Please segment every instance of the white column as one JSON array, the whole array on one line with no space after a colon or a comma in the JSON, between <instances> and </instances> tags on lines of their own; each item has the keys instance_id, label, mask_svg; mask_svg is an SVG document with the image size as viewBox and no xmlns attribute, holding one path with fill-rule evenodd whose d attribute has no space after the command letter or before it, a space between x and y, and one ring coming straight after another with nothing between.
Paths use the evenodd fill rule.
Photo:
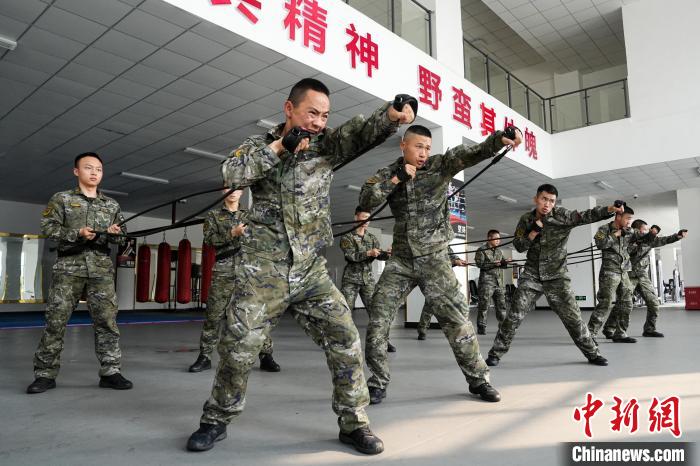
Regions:
<instances>
[{"instance_id":1,"label":"white column","mask_svg":"<svg viewBox=\"0 0 700 466\"><path fill-rule=\"evenodd\" d=\"M689 189L682 189L677 191L677 196L680 227L689 230L689 236L680 243L675 243L681 245L684 259L683 263L682 278L686 287L700 287L700 215L698 215L698 206L700 206L700 188L693 188ZM668 232L664 234L669 234L673 232Z\"/></svg>"},{"instance_id":2,"label":"white column","mask_svg":"<svg viewBox=\"0 0 700 466\"><path fill-rule=\"evenodd\" d=\"M461 20L461 4L460 0L441 0L435 3L435 12L432 17L433 21L433 46L435 58L442 64L449 68L460 76L463 76L464 70L463 36Z\"/></svg>"}]
</instances>

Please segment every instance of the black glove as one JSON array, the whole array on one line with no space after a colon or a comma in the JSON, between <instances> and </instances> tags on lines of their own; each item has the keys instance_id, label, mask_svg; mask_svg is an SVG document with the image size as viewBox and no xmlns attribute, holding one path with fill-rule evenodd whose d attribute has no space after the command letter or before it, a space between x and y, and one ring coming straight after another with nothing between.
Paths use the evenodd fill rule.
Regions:
<instances>
[{"instance_id":1,"label":"black glove","mask_svg":"<svg viewBox=\"0 0 700 466\"><path fill-rule=\"evenodd\" d=\"M411 176L406 172L404 164L400 164L397 169L395 175L399 180L399 182L403 182L407 181L411 179Z\"/></svg>"},{"instance_id":2,"label":"black glove","mask_svg":"<svg viewBox=\"0 0 700 466\"><path fill-rule=\"evenodd\" d=\"M376 257L377 260L384 261L388 260L389 256L390 257L387 251L380 251L380 254L377 256Z\"/></svg>"},{"instance_id":3,"label":"black glove","mask_svg":"<svg viewBox=\"0 0 700 466\"><path fill-rule=\"evenodd\" d=\"M312 135L311 133L299 127L294 127L282 138L282 144L285 149L293 154L297 147L304 138L310 139Z\"/></svg>"},{"instance_id":4,"label":"black glove","mask_svg":"<svg viewBox=\"0 0 700 466\"><path fill-rule=\"evenodd\" d=\"M405 104L409 104L412 108L414 115L414 119L417 115L418 111L418 100L414 97L410 95L406 94L397 94L392 104L393 108L401 113Z\"/></svg>"},{"instance_id":5,"label":"black glove","mask_svg":"<svg viewBox=\"0 0 700 466\"><path fill-rule=\"evenodd\" d=\"M508 263L504 260L502 260L500 265L498 266L503 269L504 269L508 267Z\"/></svg>"},{"instance_id":6,"label":"black glove","mask_svg":"<svg viewBox=\"0 0 700 466\"><path fill-rule=\"evenodd\" d=\"M656 230L656 234L660 233L661 229L662 228L657 225L652 225L650 229L650 231L654 229Z\"/></svg>"},{"instance_id":7,"label":"black glove","mask_svg":"<svg viewBox=\"0 0 700 466\"><path fill-rule=\"evenodd\" d=\"M626 205L626 202L622 200L615 200L613 206L614 204L614 207L618 208L622 207Z\"/></svg>"},{"instance_id":8,"label":"black glove","mask_svg":"<svg viewBox=\"0 0 700 466\"><path fill-rule=\"evenodd\" d=\"M689 230L685 229L680 229L682 230L679 230L678 234L677 234L679 238L684 234L682 233L685 233Z\"/></svg>"},{"instance_id":9,"label":"black glove","mask_svg":"<svg viewBox=\"0 0 700 466\"><path fill-rule=\"evenodd\" d=\"M541 232L543 228L538 224L535 222L533 222L530 226L528 230L528 234L533 231L540 233Z\"/></svg>"},{"instance_id":10,"label":"black glove","mask_svg":"<svg viewBox=\"0 0 700 466\"><path fill-rule=\"evenodd\" d=\"M509 126L505 128L502 135L509 139L514 141L516 139L517 135L516 131L521 132L520 129L515 126L511 125L509 125Z\"/></svg>"}]
</instances>

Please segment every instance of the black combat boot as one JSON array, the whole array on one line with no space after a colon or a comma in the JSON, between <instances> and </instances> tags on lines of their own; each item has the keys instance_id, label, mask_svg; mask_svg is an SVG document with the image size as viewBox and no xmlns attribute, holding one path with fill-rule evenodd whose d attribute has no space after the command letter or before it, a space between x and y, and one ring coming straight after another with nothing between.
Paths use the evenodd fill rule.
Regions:
<instances>
[{"instance_id":1,"label":"black combat boot","mask_svg":"<svg viewBox=\"0 0 700 466\"><path fill-rule=\"evenodd\" d=\"M493 367L498 365L500 361L500 359L499 358L495 356L489 355L486 359L485 361L487 365Z\"/></svg>"},{"instance_id":2,"label":"black combat boot","mask_svg":"<svg viewBox=\"0 0 700 466\"><path fill-rule=\"evenodd\" d=\"M200 428L189 437L187 444L187 450L192 451L204 451L212 449L215 442L226 438L226 425L220 424L211 424L201 423Z\"/></svg>"},{"instance_id":3,"label":"black combat boot","mask_svg":"<svg viewBox=\"0 0 700 466\"><path fill-rule=\"evenodd\" d=\"M644 337L650 337L663 338L664 336L664 334L655 330L650 330L652 331L644 331L642 335Z\"/></svg>"},{"instance_id":4,"label":"black combat boot","mask_svg":"<svg viewBox=\"0 0 700 466\"><path fill-rule=\"evenodd\" d=\"M211 369L212 365L211 364L211 360L206 356L200 353L196 361L189 367L189 371L194 373L203 371Z\"/></svg>"},{"instance_id":5,"label":"black combat boot","mask_svg":"<svg viewBox=\"0 0 700 466\"><path fill-rule=\"evenodd\" d=\"M395 346L389 341L388 340L387 347L387 352L394 353L397 351Z\"/></svg>"},{"instance_id":6,"label":"black combat boot","mask_svg":"<svg viewBox=\"0 0 700 466\"><path fill-rule=\"evenodd\" d=\"M600 355L599 355L594 358L587 361L591 364L592 364L600 366L607 366L608 364L608 360L602 356Z\"/></svg>"},{"instance_id":7,"label":"black combat boot","mask_svg":"<svg viewBox=\"0 0 700 466\"><path fill-rule=\"evenodd\" d=\"M486 326L484 325L478 325L477 328L477 333L480 335L485 335L486 333Z\"/></svg>"},{"instance_id":8,"label":"black combat boot","mask_svg":"<svg viewBox=\"0 0 700 466\"><path fill-rule=\"evenodd\" d=\"M490 402L497 402L501 400L501 397L498 391L494 388L487 382L485 382L475 387L469 386L470 393L479 395L482 400Z\"/></svg>"},{"instance_id":9,"label":"black combat boot","mask_svg":"<svg viewBox=\"0 0 700 466\"><path fill-rule=\"evenodd\" d=\"M260 369L267 372L280 372L281 368L280 368L279 364L277 364L273 358L272 354L259 354L260 362Z\"/></svg>"},{"instance_id":10,"label":"black combat boot","mask_svg":"<svg viewBox=\"0 0 700 466\"><path fill-rule=\"evenodd\" d=\"M386 396L386 390L384 389L379 388L375 387L369 387L370 403L371 404L378 404L382 402L382 401Z\"/></svg>"},{"instance_id":11,"label":"black combat boot","mask_svg":"<svg viewBox=\"0 0 700 466\"><path fill-rule=\"evenodd\" d=\"M109 376L101 376L100 378L99 387L104 388L109 388L119 390L127 390L132 388L133 386L132 382L126 379L120 373L116 373Z\"/></svg>"},{"instance_id":12,"label":"black combat boot","mask_svg":"<svg viewBox=\"0 0 700 466\"><path fill-rule=\"evenodd\" d=\"M614 336L611 340L615 343L636 343L637 341L635 338L627 336Z\"/></svg>"},{"instance_id":13,"label":"black combat boot","mask_svg":"<svg viewBox=\"0 0 700 466\"><path fill-rule=\"evenodd\" d=\"M56 387L56 383L54 379L43 377L38 377L26 388L26 393L31 394L35 394L42 393L48 390Z\"/></svg>"},{"instance_id":14,"label":"black combat boot","mask_svg":"<svg viewBox=\"0 0 700 466\"><path fill-rule=\"evenodd\" d=\"M372 455L381 453L384 449L383 442L376 436L372 432L368 427L361 427L347 434L340 432L339 435L339 440L344 443L353 445L357 451L365 454Z\"/></svg>"},{"instance_id":15,"label":"black combat boot","mask_svg":"<svg viewBox=\"0 0 700 466\"><path fill-rule=\"evenodd\" d=\"M423 341L421 340L426 340L426 333L419 330L417 339Z\"/></svg>"}]
</instances>

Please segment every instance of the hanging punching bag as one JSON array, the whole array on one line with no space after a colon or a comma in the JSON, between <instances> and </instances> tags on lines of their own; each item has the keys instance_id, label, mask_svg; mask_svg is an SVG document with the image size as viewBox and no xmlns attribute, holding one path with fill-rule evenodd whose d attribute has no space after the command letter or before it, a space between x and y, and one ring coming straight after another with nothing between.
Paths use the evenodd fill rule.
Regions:
<instances>
[{"instance_id":1,"label":"hanging punching bag","mask_svg":"<svg viewBox=\"0 0 700 466\"><path fill-rule=\"evenodd\" d=\"M138 248L137 257L137 279L136 298L137 302L149 302L150 286L150 265L151 255L150 246L143 244Z\"/></svg>"},{"instance_id":2,"label":"hanging punching bag","mask_svg":"<svg viewBox=\"0 0 700 466\"><path fill-rule=\"evenodd\" d=\"M200 294L202 303L206 303L208 299L208 293L211 285L213 268L216 261L215 257L216 253L215 248L208 244L204 244L202 250L202 260L201 283L201 292Z\"/></svg>"},{"instance_id":3,"label":"hanging punching bag","mask_svg":"<svg viewBox=\"0 0 700 466\"><path fill-rule=\"evenodd\" d=\"M170 293L170 274L171 250L170 245L166 242L160 243L158 248L156 285L155 296L155 301L159 303L165 303L169 301Z\"/></svg>"},{"instance_id":4,"label":"hanging punching bag","mask_svg":"<svg viewBox=\"0 0 700 466\"><path fill-rule=\"evenodd\" d=\"M191 243L187 238L183 238L179 243L178 248L177 284L177 302L181 304L188 304L191 300Z\"/></svg>"}]
</instances>

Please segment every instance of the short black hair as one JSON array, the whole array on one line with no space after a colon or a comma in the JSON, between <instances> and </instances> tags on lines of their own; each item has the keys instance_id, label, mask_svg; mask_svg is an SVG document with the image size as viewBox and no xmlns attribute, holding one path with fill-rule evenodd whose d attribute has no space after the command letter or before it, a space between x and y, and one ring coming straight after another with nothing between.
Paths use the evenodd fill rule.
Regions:
<instances>
[{"instance_id":1,"label":"short black hair","mask_svg":"<svg viewBox=\"0 0 700 466\"><path fill-rule=\"evenodd\" d=\"M330 96L330 91L327 86L317 79L311 78L304 78L295 84L290 91L288 99L296 107L303 99L307 91L311 90L325 94L326 96Z\"/></svg>"},{"instance_id":2,"label":"short black hair","mask_svg":"<svg viewBox=\"0 0 700 466\"><path fill-rule=\"evenodd\" d=\"M355 215L356 215L362 212L370 213L370 212L367 208L363 208L363 207L358 205L355 210Z\"/></svg>"},{"instance_id":3,"label":"short black hair","mask_svg":"<svg viewBox=\"0 0 700 466\"><path fill-rule=\"evenodd\" d=\"M634 229L640 229L642 225L647 225L647 224L644 220L640 219L637 219L632 222L631 227Z\"/></svg>"},{"instance_id":4,"label":"short black hair","mask_svg":"<svg viewBox=\"0 0 700 466\"><path fill-rule=\"evenodd\" d=\"M537 189L536 195L538 195L543 192L557 196L559 195L557 188L551 184L546 183L539 186Z\"/></svg>"},{"instance_id":5,"label":"short black hair","mask_svg":"<svg viewBox=\"0 0 700 466\"><path fill-rule=\"evenodd\" d=\"M415 134L421 136L427 137L432 139L432 135L430 130L426 127L421 125L412 125L405 131L404 136L405 137L409 134Z\"/></svg>"},{"instance_id":6,"label":"short black hair","mask_svg":"<svg viewBox=\"0 0 700 466\"><path fill-rule=\"evenodd\" d=\"M87 157L92 157L98 159L102 164L103 162L102 160L97 153L93 152L86 152L80 154L75 157L74 162L74 168L78 168L80 160Z\"/></svg>"},{"instance_id":7,"label":"short black hair","mask_svg":"<svg viewBox=\"0 0 700 466\"><path fill-rule=\"evenodd\" d=\"M615 215L623 215L625 214L634 215L634 210L626 204L624 204L624 210L622 213L618 213Z\"/></svg>"},{"instance_id":8,"label":"short black hair","mask_svg":"<svg viewBox=\"0 0 700 466\"><path fill-rule=\"evenodd\" d=\"M489 238L497 234L500 235L500 231L499 231L495 229L492 229L487 232L487 238Z\"/></svg>"}]
</instances>

